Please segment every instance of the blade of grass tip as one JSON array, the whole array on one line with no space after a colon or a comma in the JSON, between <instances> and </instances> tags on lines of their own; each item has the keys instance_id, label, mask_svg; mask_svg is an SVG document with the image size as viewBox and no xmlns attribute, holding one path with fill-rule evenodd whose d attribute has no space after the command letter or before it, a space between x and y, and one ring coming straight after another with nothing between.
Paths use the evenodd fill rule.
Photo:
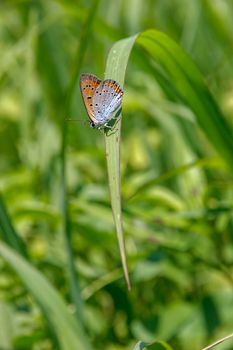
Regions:
<instances>
[{"instance_id":1,"label":"blade of grass tip","mask_svg":"<svg viewBox=\"0 0 233 350\"><path fill-rule=\"evenodd\" d=\"M3 200L2 196L0 194L0 228L2 232L3 237L6 243L8 244L26 258L28 256L27 252L26 247L23 241L16 231L12 223L6 207Z\"/></svg>"},{"instance_id":2,"label":"blade of grass tip","mask_svg":"<svg viewBox=\"0 0 233 350\"><path fill-rule=\"evenodd\" d=\"M66 117L69 113L73 94L83 61L88 45L89 40L88 39L95 16L97 11L98 5L100 0L94 0L88 14L87 18L84 24L80 37L75 59L74 68L70 82L65 93L65 101L63 113L63 127L61 151L61 162L62 172L61 176L62 188L62 207L64 227L64 237L67 255L68 263L68 267L69 279L71 294L71 298L75 306L75 311L78 318L83 322L83 301L81 296L81 292L77 277L76 276L72 246L72 232L69 214L69 208L67 195L66 188L66 157L67 135L68 125L66 121Z\"/></svg>"},{"instance_id":3,"label":"blade of grass tip","mask_svg":"<svg viewBox=\"0 0 233 350\"><path fill-rule=\"evenodd\" d=\"M131 285L129 275L127 263L124 235L122 220L121 200L120 185L120 150L121 114L118 121L110 132L105 133L106 161L107 159L108 178L111 201L113 216L115 224L119 248L124 274L128 289L129 290L131 289ZM108 55L105 73L105 79L110 78L115 79L123 88L126 69L130 53L137 36L134 36L118 42L112 47Z\"/></svg>"}]
</instances>

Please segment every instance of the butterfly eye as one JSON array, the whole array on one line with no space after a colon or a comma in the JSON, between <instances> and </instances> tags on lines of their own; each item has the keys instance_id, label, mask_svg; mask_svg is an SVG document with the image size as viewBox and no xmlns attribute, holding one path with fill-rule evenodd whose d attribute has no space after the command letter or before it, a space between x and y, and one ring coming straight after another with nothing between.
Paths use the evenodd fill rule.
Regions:
<instances>
[{"instance_id":1,"label":"butterfly eye","mask_svg":"<svg viewBox=\"0 0 233 350\"><path fill-rule=\"evenodd\" d=\"M92 121L90 121L90 126L91 128L95 128L95 123Z\"/></svg>"}]
</instances>

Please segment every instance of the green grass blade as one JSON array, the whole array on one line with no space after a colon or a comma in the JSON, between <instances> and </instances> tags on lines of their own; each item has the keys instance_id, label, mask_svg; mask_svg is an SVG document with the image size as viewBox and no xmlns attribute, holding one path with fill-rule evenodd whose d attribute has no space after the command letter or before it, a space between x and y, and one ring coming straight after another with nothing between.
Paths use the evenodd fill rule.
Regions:
<instances>
[{"instance_id":1,"label":"green grass blade","mask_svg":"<svg viewBox=\"0 0 233 350\"><path fill-rule=\"evenodd\" d=\"M227 336L223 338L222 338L210 345L202 349L203 350L208 350L212 349L218 345L226 341L227 340L231 339L233 338L233 334L231 334Z\"/></svg>"},{"instance_id":2,"label":"green grass blade","mask_svg":"<svg viewBox=\"0 0 233 350\"><path fill-rule=\"evenodd\" d=\"M74 316L69 313L67 307L61 297L53 287L39 271L38 271L23 258L2 242L0 244L0 254L11 266L21 278L23 282L35 299L41 308L52 329L53 329L57 337L61 349L64 350L77 350L76 349L91 350L91 346L89 343L81 325Z\"/></svg>"},{"instance_id":3,"label":"green grass blade","mask_svg":"<svg viewBox=\"0 0 233 350\"><path fill-rule=\"evenodd\" d=\"M61 179L62 187L61 185L62 193L62 210L64 226L64 239L66 248L68 265L68 272L70 287L71 298L76 308L79 312L77 316L83 320L83 301L82 301L80 289L75 269L73 252L71 243L72 241L72 233L69 214L69 207L66 186L66 163L67 139L68 125L66 119L70 112L73 94L80 72L88 45L89 40L88 39L96 13L98 8L99 0L93 0L92 4L82 31L80 37L79 43L77 48L74 66L74 70L65 94L65 102L63 112L62 144L61 145L61 162L62 174Z\"/></svg>"},{"instance_id":4,"label":"green grass blade","mask_svg":"<svg viewBox=\"0 0 233 350\"><path fill-rule=\"evenodd\" d=\"M161 66L166 75L169 82L173 85L175 90L185 103L192 109L196 116L197 122L212 144L223 157L228 165L233 169L233 144L232 131L223 117L221 112L217 104L205 84L201 74L195 65L182 48L165 34L155 30L149 30L137 35L117 42L112 48L108 56L105 74L105 78L112 78L118 81L123 87L125 74L131 50L135 42L147 51L154 61ZM129 289L130 287L126 258L122 221L121 210L120 179L120 139L121 119L110 132L106 132L105 137L107 163L111 201L113 213L124 273Z\"/></svg>"},{"instance_id":5,"label":"green grass blade","mask_svg":"<svg viewBox=\"0 0 233 350\"><path fill-rule=\"evenodd\" d=\"M199 159L187 164L172 169L163 174L162 175L155 178L147 181L134 190L133 193L128 196L127 199L130 200L139 194L142 193L152 186L159 184L173 177L180 175L189 170L196 167L198 168L211 167L215 167L215 168L219 167L219 164L216 159L202 158L204 159Z\"/></svg>"},{"instance_id":6,"label":"green grass blade","mask_svg":"<svg viewBox=\"0 0 233 350\"><path fill-rule=\"evenodd\" d=\"M106 155L108 172L110 194L114 221L115 223L122 264L124 273L128 288L130 291L131 287L128 271L125 247L122 221L121 208L120 178L120 136L121 120L119 120L113 130L105 134ZM123 87L125 72L130 53L136 38L136 36L127 39L121 40L114 45L109 52L105 74L105 78L111 78L116 80Z\"/></svg>"},{"instance_id":7,"label":"green grass blade","mask_svg":"<svg viewBox=\"0 0 233 350\"><path fill-rule=\"evenodd\" d=\"M1 233L5 242L8 244L22 255L27 257L27 253L25 245L23 241L16 231L12 223L6 207L2 197L0 196L0 225Z\"/></svg>"},{"instance_id":8,"label":"green grass blade","mask_svg":"<svg viewBox=\"0 0 233 350\"><path fill-rule=\"evenodd\" d=\"M194 112L198 123L209 140L219 153L223 156L229 167L233 168L233 142L232 131L223 116L216 102L210 93L204 81L200 72L192 61L179 45L177 44L165 34L154 30L150 30L142 33L138 38L137 43L141 45L152 57L156 62L160 64L167 74L169 79L173 84L178 93Z\"/></svg>"}]
</instances>

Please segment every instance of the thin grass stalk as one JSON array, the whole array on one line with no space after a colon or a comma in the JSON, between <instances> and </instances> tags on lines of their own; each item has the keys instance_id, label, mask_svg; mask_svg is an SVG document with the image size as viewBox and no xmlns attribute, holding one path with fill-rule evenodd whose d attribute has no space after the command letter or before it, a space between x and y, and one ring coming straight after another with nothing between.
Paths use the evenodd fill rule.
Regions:
<instances>
[{"instance_id":1,"label":"thin grass stalk","mask_svg":"<svg viewBox=\"0 0 233 350\"><path fill-rule=\"evenodd\" d=\"M25 245L23 241L15 229L10 217L3 199L1 195L0 196L0 225L1 233L6 243L17 251L21 255L25 257L28 257L27 250Z\"/></svg>"},{"instance_id":2,"label":"thin grass stalk","mask_svg":"<svg viewBox=\"0 0 233 350\"><path fill-rule=\"evenodd\" d=\"M68 125L66 121L66 117L69 113L73 94L76 83L79 76L84 58L84 56L88 46L88 38L98 6L99 0L93 0L88 16L81 33L75 59L74 70L72 77L65 93L65 101L63 113L62 145L61 146L61 170L62 204L62 210L64 230L64 238L67 255L68 271L71 299L75 306L75 311L78 318L83 320L83 300L82 300L80 288L76 274L74 260L74 256L72 248L72 231L69 210L68 197L66 187L66 180L67 176L66 171L66 164L67 160L66 155Z\"/></svg>"},{"instance_id":3,"label":"thin grass stalk","mask_svg":"<svg viewBox=\"0 0 233 350\"><path fill-rule=\"evenodd\" d=\"M208 346L202 349L203 350L209 350L226 341L227 340L231 339L233 338L233 334L231 334L227 336L223 338L222 338Z\"/></svg>"}]
</instances>

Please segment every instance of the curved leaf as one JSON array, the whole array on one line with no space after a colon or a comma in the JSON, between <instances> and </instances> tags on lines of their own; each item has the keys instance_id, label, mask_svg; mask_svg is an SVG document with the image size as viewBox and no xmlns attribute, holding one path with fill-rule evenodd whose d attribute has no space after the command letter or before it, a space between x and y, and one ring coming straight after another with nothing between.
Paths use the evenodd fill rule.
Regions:
<instances>
[{"instance_id":1,"label":"curved leaf","mask_svg":"<svg viewBox=\"0 0 233 350\"><path fill-rule=\"evenodd\" d=\"M233 142L232 131L225 120L217 104L208 89L198 69L182 48L165 34L155 30L149 30L142 33L120 41L114 44L110 51L108 56L105 74L105 78L111 78L116 80L123 86L130 53L135 43L139 44L163 70L167 76L168 80L174 88L179 96L192 110L196 117L198 124L212 144L223 157L228 165L233 169ZM121 120L118 121L110 132L105 133L106 153L110 192L113 215L115 223L123 268L128 287L130 290L130 283L128 275L122 222L121 207L120 182L120 138Z\"/></svg>"},{"instance_id":2,"label":"curved leaf","mask_svg":"<svg viewBox=\"0 0 233 350\"><path fill-rule=\"evenodd\" d=\"M13 250L3 243L1 241L0 246L0 254L11 266L19 275L27 288L40 306L46 318L50 324L56 335L62 350L73 350L80 349L91 350L91 347L80 324L74 316L69 313L66 305L58 293L42 274L33 267L24 259Z\"/></svg>"}]
</instances>

